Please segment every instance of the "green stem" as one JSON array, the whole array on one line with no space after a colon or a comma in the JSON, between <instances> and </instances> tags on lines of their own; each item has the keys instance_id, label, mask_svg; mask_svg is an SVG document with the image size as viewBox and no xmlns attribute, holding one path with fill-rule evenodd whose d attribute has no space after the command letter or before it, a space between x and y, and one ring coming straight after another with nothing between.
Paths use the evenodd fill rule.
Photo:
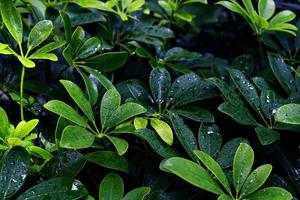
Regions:
<instances>
[{"instance_id":1,"label":"green stem","mask_svg":"<svg viewBox=\"0 0 300 200\"><path fill-rule=\"evenodd\" d=\"M23 102L23 87L24 83L25 71L25 67L23 64L22 66L21 80L20 85L20 107L21 121L25 120L24 119L24 115Z\"/></svg>"}]
</instances>

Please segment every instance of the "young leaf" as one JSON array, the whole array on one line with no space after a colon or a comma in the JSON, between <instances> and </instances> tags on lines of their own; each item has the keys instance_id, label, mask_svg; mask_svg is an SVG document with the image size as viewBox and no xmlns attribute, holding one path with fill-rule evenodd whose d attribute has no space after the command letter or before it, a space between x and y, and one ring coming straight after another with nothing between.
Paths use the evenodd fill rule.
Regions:
<instances>
[{"instance_id":1,"label":"young leaf","mask_svg":"<svg viewBox=\"0 0 300 200\"><path fill-rule=\"evenodd\" d=\"M170 126L165 122L159 119L153 118L152 119L151 117L150 122L151 125L158 134L163 141L170 145L172 145L173 141L173 132Z\"/></svg>"},{"instance_id":2,"label":"young leaf","mask_svg":"<svg viewBox=\"0 0 300 200\"><path fill-rule=\"evenodd\" d=\"M52 100L43 105L48 110L65 118L73 122L78 125L86 128L88 125L87 120L78 114L72 107L65 103L61 101L57 100Z\"/></svg>"},{"instance_id":3,"label":"young leaf","mask_svg":"<svg viewBox=\"0 0 300 200\"><path fill-rule=\"evenodd\" d=\"M160 165L160 169L164 171L172 173L178 176L189 183L199 188L203 189L212 193L220 195L224 193L222 189L210 174L203 168L198 164L189 160L183 158L177 157L173 157L163 161Z\"/></svg>"},{"instance_id":4,"label":"young leaf","mask_svg":"<svg viewBox=\"0 0 300 200\"><path fill-rule=\"evenodd\" d=\"M140 117L136 117L135 119L134 117L134 125L135 129L139 129L146 128L148 124L148 120L144 118Z\"/></svg>"},{"instance_id":5,"label":"young leaf","mask_svg":"<svg viewBox=\"0 0 300 200\"><path fill-rule=\"evenodd\" d=\"M35 63L28 58L23 57L18 55L17 57L18 59L22 64L23 65L28 68L34 68L36 66Z\"/></svg>"},{"instance_id":6,"label":"young leaf","mask_svg":"<svg viewBox=\"0 0 300 200\"><path fill-rule=\"evenodd\" d=\"M92 152L85 155L85 158L89 161L97 164L103 167L109 168L110 169L119 170L126 173L128 172L128 165L127 160L115 152L111 151L99 151L95 152Z\"/></svg>"},{"instance_id":7,"label":"young leaf","mask_svg":"<svg viewBox=\"0 0 300 200\"><path fill-rule=\"evenodd\" d=\"M40 45L40 44L48 38L52 31L53 27L53 25L51 21L49 20L42 20L36 24L30 32L28 38L27 47L28 51L29 51Z\"/></svg>"},{"instance_id":8,"label":"young leaf","mask_svg":"<svg viewBox=\"0 0 300 200\"><path fill-rule=\"evenodd\" d=\"M1 106L0 109L0 137L3 138L9 133L7 131L9 127L9 121L7 115L5 111Z\"/></svg>"},{"instance_id":9,"label":"young leaf","mask_svg":"<svg viewBox=\"0 0 300 200\"><path fill-rule=\"evenodd\" d=\"M269 176L272 170L272 166L270 164L266 164L259 167L252 172L246 180L241 190L241 193L240 198L243 198L251 194L261 187L265 182Z\"/></svg>"},{"instance_id":10,"label":"young leaf","mask_svg":"<svg viewBox=\"0 0 300 200\"><path fill-rule=\"evenodd\" d=\"M258 11L259 15L267 20L272 17L275 12L275 2L272 0L259 0L258 5Z\"/></svg>"},{"instance_id":11,"label":"young leaf","mask_svg":"<svg viewBox=\"0 0 300 200\"><path fill-rule=\"evenodd\" d=\"M283 123L299 125L300 123L300 104L286 104L278 109L275 115L275 120L279 122L283 122Z\"/></svg>"},{"instance_id":12,"label":"young leaf","mask_svg":"<svg viewBox=\"0 0 300 200\"><path fill-rule=\"evenodd\" d=\"M26 150L20 147L16 147L12 149L8 152L8 153L3 159L1 164L0 165L0 198L3 199L7 199L14 195L22 186L25 183L28 172L30 165L30 158Z\"/></svg>"},{"instance_id":13,"label":"young leaf","mask_svg":"<svg viewBox=\"0 0 300 200\"><path fill-rule=\"evenodd\" d=\"M233 183L235 188L238 194L243 185L251 170L254 160L254 154L253 150L249 145L245 143L241 143L236 152L234 157L233 166Z\"/></svg>"},{"instance_id":14,"label":"young leaf","mask_svg":"<svg viewBox=\"0 0 300 200\"><path fill-rule=\"evenodd\" d=\"M83 184L79 181L72 178L60 177L59 178L55 178L44 181L30 188L26 191L21 194L17 199L18 200L30 199L32 200L49 199L81 199L88 195L88 192Z\"/></svg>"},{"instance_id":15,"label":"young leaf","mask_svg":"<svg viewBox=\"0 0 300 200\"><path fill-rule=\"evenodd\" d=\"M40 147L36 146L28 146L30 147L26 147L26 150L32 154L43 159L48 161L49 160L52 158L52 154L48 151Z\"/></svg>"},{"instance_id":16,"label":"young leaf","mask_svg":"<svg viewBox=\"0 0 300 200\"><path fill-rule=\"evenodd\" d=\"M95 120L92 108L89 102L86 98L84 94L80 88L74 83L70 81L66 80L60 80L60 81L63 85L69 94L75 102L77 104L87 117L87 118L93 122L95 122Z\"/></svg>"},{"instance_id":17,"label":"young leaf","mask_svg":"<svg viewBox=\"0 0 300 200\"><path fill-rule=\"evenodd\" d=\"M137 188L133 190L132 190L125 195L123 199L124 200L145 200L146 196L150 193L151 189L152 188L146 187L139 187L141 188Z\"/></svg>"},{"instance_id":18,"label":"young leaf","mask_svg":"<svg viewBox=\"0 0 300 200\"><path fill-rule=\"evenodd\" d=\"M17 125L14 135L16 137L23 138L29 134L37 125L39 122L39 120L38 119L34 119L27 122L23 121L22 121Z\"/></svg>"},{"instance_id":19,"label":"young leaf","mask_svg":"<svg viewBox=\"0 0 300 200\"><path fill-rule=\"evenodd\" d=\"M64 148L73 149L79 149L91 147L95 139L95 137L92 133L81 127L77 126L69 125L71 126L67 126L63 131L62 136L60 142L60 146Z\"/></svg>"},{"instance_id":20,"label":"young leaf","mask_svg":"<svg viewBox=\"0 0 300 200\"><path fill-rule=\"evenodd\" d=\"M14 4L16 4L12 1L2 0L0 2L0 9L3 22L10 33L17 43L20 45L22 44L23 32L23 28L22 19L20 14Z\"/></svg>"},{"instance_id":21,"label":"young leaf","mask_svg":"<svg viewBox=\"0 0 300 200\"><path fill-rule=\"evenodd\" d=\"M207 154L201 151L195 150L197 151L194 151L195 154L201 161L205 166L217 179L226 190L230 195L231 193L231 189L228 181L227 178L219 164L211 157Z\"/></svg>"},{"instance_id":22,"label":"young leaf","mask_svg":"<svg viewBox=\"0 0 300 200\"><path fill-rule=\"evenodd\" d=\"M121 200L123 196L124 192L124 184L122 178L118 175L114 173L109 173L111 174L106 175L102 181L101 182L99 189L99 200Z\"/></svg>"},{"instance_id":23,"label":"young leaf","mask_svg":"<svg viewBox=\"0 0 300 200\"><path fill-rule=\"evenodd\" d=\"M270 25L280 24L291 21L296 17L296 14L291 11L287 10L283 10L285 11L282 11L276 14L270 21Z\"/></svg>"}]
</instances>

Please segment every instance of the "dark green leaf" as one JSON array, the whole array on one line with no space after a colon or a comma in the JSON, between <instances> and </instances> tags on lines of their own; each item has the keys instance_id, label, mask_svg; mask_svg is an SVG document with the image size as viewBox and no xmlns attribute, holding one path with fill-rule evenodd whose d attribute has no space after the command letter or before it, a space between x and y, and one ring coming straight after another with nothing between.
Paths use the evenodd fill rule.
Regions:
<instances>
[{"instance_id":1,"label":"dark green leaf","mask_svg":"<svg viewBox=\"0 0 300 200\"><path fill-rule=\"evenodd\" d=\"M201 124L198 133L198 141L200 150L204 151L205 152L209 155L213 157L215 157L219 151L221 147L222 143L222 136L219 129L216 125L212 125L212 126L205 124Z\"/></svg>"},{"instance_id":2,"label":"dark green leaf","mask_svg":"<svg viewBox=\"0 0 300 200\"><path fill-rule=\"evenodd\" d=\"M169 73L166 69L160 68L154 68L151 72L149 80L150 84L151 91L154 98L156 102L160 104L165 102L166 100L167 95L171 85L171 78Z\"/></svg>"},{"instance_id":3,"label":"dark green leaf","mask_svg":"<svg viewBox=\"0 0 300 200\"><path fill-rule=\"evenodd\" d=\"M125 195L123 199L124 200L144 200L149 193L150 193L151 189L152 188L146 187L139 187L141 188L137 188L133 190L132 190Z\"/></svg>"},{"instance_id":4,"label":"dark green leaf","mask_svg":"<svg viewBox=\"0 0 300 200\"><path fill-rule=\"evenodd\" d=\"M53 27L53 25L51 21L49 20L42 20L36 24L30 32L28 38L27 47L28 51L29 51L40 45L40 44L48 38L52 31Z\"/></svg>"},{"instance_id":5,"label":"dark green leaf","mask_svg":"<svg viewBox=\"0 0 300 200\"><path fill-rule=\"evenodd\" d=\"M274 130L264 127L256 127L255 130L259 139L260 143L263 145L268 145L274 142L279 139L280 135L280 133Z\"/></svg>"},{"instance_id":6,"label":"dark green leaf","mask_svg":"<svg viewBox=\"0 0 300 200\"><path fill-rule=\"evenodd\" d=\"M114 173L109 173L111 174L106 175L102 181L101 182L99 189L99 200L121 200L123 196L124 192L124 184L122 178L118 175Z\"/></svg>"},{"instance_id":7,"label":"dark green leaf","mask_svg":"<svg viewBox=\"0 0 300 200\"><path fill-rule=\"evenodd\" d=\"M197 107L181 107L183 108L173 109L172 110L172 111L179 115L180 115L198 122L214 122L214 117L212 113L205 109Z\"/></svg>"}]
</instances>

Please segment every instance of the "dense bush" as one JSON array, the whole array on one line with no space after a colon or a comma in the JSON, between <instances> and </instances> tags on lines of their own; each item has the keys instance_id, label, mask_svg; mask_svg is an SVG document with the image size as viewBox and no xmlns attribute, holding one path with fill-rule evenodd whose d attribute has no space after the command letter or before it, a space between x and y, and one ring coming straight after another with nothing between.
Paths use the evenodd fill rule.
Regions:
<instances>
[{"instance_id":1,"label":"dense bush","mask_svg":"<svg viewBox=\"0 0 300 200\"><path fill-rule=\"evenodd\" d=\"M292 200L300 197L300 153L299 149L300 117L300 34L297 14L300 10L298 2L278 0L224 0L218 1L188 0L0 0L0 199L67 200L77 199L122 200L180 200L207 199L230 200Z\"/></svg>"}]
</instances>

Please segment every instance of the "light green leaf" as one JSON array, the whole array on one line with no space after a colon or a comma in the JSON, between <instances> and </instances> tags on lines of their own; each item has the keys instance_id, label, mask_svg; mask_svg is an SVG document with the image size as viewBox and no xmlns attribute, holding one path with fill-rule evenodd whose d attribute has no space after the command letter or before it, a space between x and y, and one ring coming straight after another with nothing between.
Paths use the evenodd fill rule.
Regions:
<instances>
[{"instance_id":1,"label":"light green leaf","mask_svg":"<svg viewBox=\"0 0 300 200\"><path fill-rule=\"evenodd\" d=\"M36 146L28 146L30 147L26 147L26 150L30 152L30 154L36 155L37 156L41 158L46 160L50 160L53 157L51 153L48 151L40 147Z\"/></svg>"},{"instance_id":2,"label":"light green leaf","mask_svg":"<svg viewBox=\"0 0 300 200\"><path fill-rule=\"evenodd\" d=\"M245 143L241 143L236 152L234 157L233 164L233 184L238 194L245 181L251 171L252 166L254 161L254 154L253 150L249 145Z\"/></svg>"},{"instance_id":3,"label":"light green leaf","mask_svg":"<svg viewBox=\"0 0 300 200\"><path fill-rule=\"evenodd\" d=\"M269 176L272 170L272 165L268 164L267 164L259 167L252 172L246 180L242 188L240 194L241 192L240 198L243 198L251 194L260 188L265 182Z\"/></svg>"},{"instance_id":4,"label":"light green leaf","mask_svg":"<svg viewBox=\"0 0 300 200\"><path fill-rule=\"evenodd\" d=\"M293 196L287 191L281 188L277 187L269 187L258 191L251 195L243 199L246 200L292 200L293 198Z\"/></svg>"},{"instance_id":5,"label":"light green leaf","mask_svg":"<svg viewBox=\"0 0 300 200\"><path fill-rule=\"evenodd\" d=\"M299 125L300 123L300 104L286 104L278 109L275 115L275 120L279 122L283 122L283 123Z\"/></svg>"},{"instance_id":6,"label":"light green leaf","mask_svg":"<svg viewBox=\"0 0 300 200\"><path fill-rule=\"evenodd\" d=\"M285 11L282 11L276 14L270 21L270 25L272 25L279 24L291 21L296 17L296 14L291 11L287 10L283 10Z\"/></svg>"},{"instance_id":7,"label":"light green leaf","mask_svg":"<svg viewBox=\"0 0 300 200\"><path fill-rule=\"evenodd\" d=\"M28 51L29 51L40 45L40 44L48 38L52 31L53 27L53 25L51 21L49 20L42 20L36 24L30 32L28 38L27 47Z\"/></svg>"},{"instance_id":8,"label":"light green leaf","mask_svg":"<svg viewBox=\"0 0 300 200\"><path fill-rule=\"evenodd\" d=\"M259 15L267 20L272 17L275 12L275 7L276 9L275 2L272 0L259 0L258 5L258 11Z\"/></svg>"},{"instance_id":9,"label":"light green leaf","mask_svg":"<svg viewBox=\"0 0 300 200\"><path fill-rule=\"evenodd\" d=\"M134 117L134 125L135 129L137 129L146 128L148 124L148 120L144 118L140 117L136 117L135 119Z\"/></svg>"},{"instance_id":10,"label":"light green leaf","mask_svg":"<svg viewBox=\"0 0 300 200\"><path fill-rule=\"evenodd\" d=\"M8 135L8 131L7 131L9 127L9 121L7 115L5 111L1 106L0 108L0 137L3 138L7 135Z\"/></svg>"},{"instance_id":11,"label":"light green leaf","mask_svg":"<svg viewBox=\"0 0 300 200\"><path fill-rule=\"evenodd\" d=\"M118 153L120 156L124 154L125 154L128 149L129 144L128 143L126 140L116 137L107 135L106 136L112 143L116 149Z\"/></svg>"},{"instance_id":12,"label":"light green leaf","mask_svg":"<svg viewBox=\"0 0 300 200\"><path fill-rule=\"evenodd\" d=\"M150 123L151 125L158 134L163 141L170 145L172 145L173 141L173 132L170 126L165 122L159 119L155 118L151 118L150 121Z\"/></svg>"},{"instance_id":13,"label":"light green leaf","mask_svg":"<svg viewBox=\"0 0 300 200\"><path fill-rule=\"evenodd\" d=\"M34 62L29 59L18 55L17 57L18 59L22 64L23 65L28 68L34 68L36 66Z\"/></svg>"},{"instance_id":14,"label":"light green leaf","mask_svg":"<svg viewBox=\"0 0 300 200\"><path fill-rule=\"evenodd\" d=\"M28 135L37 125L39 122L39 120L38 119L34 119L27 122L25 121L22 121L17 125L14 135L16 137L22 138L21 139Z\"/></svg>"},{"instance_id":15,"label":"light green leaf","mask_svg":"<svg viewBox=\"0 0 300 200\"><path fill-rule=\"evenodd\" d=\"M16 4L12 1L2 0L0 2L0 9L3 22L10 33L17 43L20 45L22 44L23 32L23 28L22 19L20 14L14 4Z\"/></svg>"}]
</instances>

